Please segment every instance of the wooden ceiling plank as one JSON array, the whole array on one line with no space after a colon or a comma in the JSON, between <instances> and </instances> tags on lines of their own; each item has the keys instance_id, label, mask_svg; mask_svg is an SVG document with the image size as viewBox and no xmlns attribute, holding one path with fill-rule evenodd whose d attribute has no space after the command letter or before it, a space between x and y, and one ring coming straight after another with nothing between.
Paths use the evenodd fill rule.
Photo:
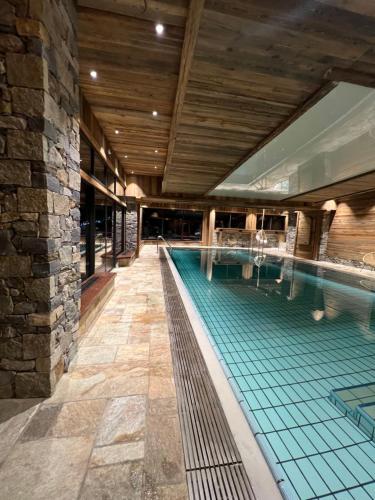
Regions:
<instances>
[{"instance_id":1,"label":"wooden ceiling plank","mask_svg":"<svg viewBox=\"0 0 375 500\"><path fill-rule=\"evenodd\" d=\"M191 0L186 23L184 40L181 57L179 77L175 100L174 109L170 130L168 150L164 173L165 179L171 164L173 157L174 150L179 123L181 117L192 63L196 44L198 38L199 28L204 6L205 0ZM163 179L163 190L166 187Z\"/></svg>"}]
</instances>

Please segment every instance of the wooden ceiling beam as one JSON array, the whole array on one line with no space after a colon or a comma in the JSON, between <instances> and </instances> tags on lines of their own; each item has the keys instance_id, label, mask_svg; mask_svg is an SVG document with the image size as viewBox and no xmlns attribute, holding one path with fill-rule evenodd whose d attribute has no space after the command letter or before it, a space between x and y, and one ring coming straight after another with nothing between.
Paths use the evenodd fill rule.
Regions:
<instances>
[{"instance_id":1,"label":"wooden ceiling beam","mask_svg":"<svg viewBox=\"0 0 375 500\"><path fill-rule=\"evenodd\" d=\"M375 74L369 74L352 70L343 69L339 68L329 68L324 75L324 79L332 82L341 83L339 82L354 84L363 86L371 88L375 88Z\"/></svg>"},{"instance_id":2,"label":"wooden ceiling beam","mask_svg":"<svg viewBox=\"0 0 375 500\"><path fill-rule=\"evenodd\" d=\"M198 36L200 23L203 11L205 0L191 0L186 23L183 46L181 54L181 58L179 76L170 130L167 157L164 170L163 191L166 191L166 176L171 165L175 146L176 138L181 117L191 68L196 44Z\"/></svg>"}]
</instances>

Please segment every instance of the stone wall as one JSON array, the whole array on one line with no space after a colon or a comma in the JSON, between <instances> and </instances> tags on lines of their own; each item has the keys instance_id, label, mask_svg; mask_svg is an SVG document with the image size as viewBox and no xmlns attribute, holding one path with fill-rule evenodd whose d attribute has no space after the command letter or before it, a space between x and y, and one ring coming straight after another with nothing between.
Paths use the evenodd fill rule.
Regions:
<instances>
[{"instance_id":1,"label":"stone wall","mask_svg":"<svg viewBox=\"0 0 375 500\"><path fill-rule=\"evenodd\" d=\"M78 74L75 9L73 0L1 0L0 5L0 337L0 397L34 397L50 395L75 351L75 340L78 328L80 286L79 263L79 216L80 178L79 169Z\"/></svg>"},{"instance_id":2,"label":"stone wall","mask_svg":"<svg viewBox=\"0 0 375 500\"><path fill-rule=\"evenodd\" d=\"M137 245L138 222L137 207L136 198L130 197L126 197L127 209L126 214L125 227L125 231L126 251L136 251Z\"/></svg>"},{"instance_id":3,"label":"stone wall","mask_svg":"<svg viewBox=\"0 0 375 500\"><path fill-rule=\"evenodd\" d=\"M288 220L288 225L286 235L286 252L289 254L294 255L297 231L297 212L291 211L289 211Z\"/></svg>"},{"instance_id":4,"label":"stone wall","mask_svg":"<svg viewBox=\"0 0 375 500\"><path fill-rule=\"evenodd\" d=\"M321 235L320 239L318 256L318 260L328 260L327 252L329 232L330 226L335 212L328 211L323 214L321 230Z\"/></svg>"}]
</instances>

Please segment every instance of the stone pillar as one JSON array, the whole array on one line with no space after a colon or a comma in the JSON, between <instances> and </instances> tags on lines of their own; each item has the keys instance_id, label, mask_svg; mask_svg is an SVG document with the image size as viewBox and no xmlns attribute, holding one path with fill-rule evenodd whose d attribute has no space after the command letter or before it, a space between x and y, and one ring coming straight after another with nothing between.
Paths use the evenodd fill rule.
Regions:
<instances>
[{"instance_id":1,"label":"stone pillar","mask_svg":"<svg viewBox=\"0 0 375 500\"><path fill-rule=\"evenodd\" d=\"M78 106L79 102L75 7L73 0L2 0L0 6L0 279L0 397L44 397L50 395L75 351L75 341L78 329L80 286L79 261L80 218L79 209L80 190Z\"/></svg>"},{"instance_id":2,"label":"stone pillar","mask_svg":"<svg viewBox=\"0 0 375 500\"><path fill-rule=\"evenodd\" d=\"M332 221L336 211L326 211L323 215L321 229L320 243L319 244L318 260L329 260L327 253L328 241L329 236L329 232Z\"/></svg>"},{"instance_id":3,"label":"stone pillar","mask_svg":"<svg viewBox=\"0 0 375 500\"><path fill-rule=\"evenodd\" d=\"M138 231L138 220L137 203L135 197L126 197L127 208L126 215L125 227L126 237L126 251L137 251Z\"/></svg>"},{"instance_id":4,"label":"stone pillar","mask_svg":"<svg viewBox=\"0 0 375 500\"><path fill-rule=\"evenodd\" d=\"M293 211L289 211L288 218L288 224L286 238L286 252L289 254L294 255L295 249L297 230L297 212Z\"/></svg>"}]
</instances>

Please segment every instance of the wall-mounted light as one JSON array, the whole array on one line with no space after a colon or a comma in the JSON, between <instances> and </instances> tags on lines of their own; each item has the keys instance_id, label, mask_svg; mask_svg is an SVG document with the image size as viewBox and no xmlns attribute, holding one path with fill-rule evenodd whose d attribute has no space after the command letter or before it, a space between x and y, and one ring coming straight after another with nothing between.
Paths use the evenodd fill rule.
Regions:
<instances>
[{"instance_id":1,"label":"wall-mounted light","mask_svg":"<svg viewBox=\"0 0 375 500\"><path fill-rule=\"evenodd\" d=\"M152 114L155 118L158 114L159 113L155 110L153 110Z\"/></svg>"},{"instance_id":2,"label":"wall-mounted light","mask_svg":"<svg viewBox=\"0 0 375 500\"><path fill-rule=\"evenodd\" d=\"M156 23L155 30L158 35L162 35L164 31L164 26L162 24L158 23L157 25Z\"/></svg>"},{"instance_id":3,"label":"wall-mounted light","mask_svg":"<svg viewBox=\"0 0 375 500\"><path fill-rule=\"evenodd\" d=\"M98 73L97 75L97 71L93 70L91 70L90 73L90 77L93 79L97 79Z\"/></svg>"}]
</instances>

